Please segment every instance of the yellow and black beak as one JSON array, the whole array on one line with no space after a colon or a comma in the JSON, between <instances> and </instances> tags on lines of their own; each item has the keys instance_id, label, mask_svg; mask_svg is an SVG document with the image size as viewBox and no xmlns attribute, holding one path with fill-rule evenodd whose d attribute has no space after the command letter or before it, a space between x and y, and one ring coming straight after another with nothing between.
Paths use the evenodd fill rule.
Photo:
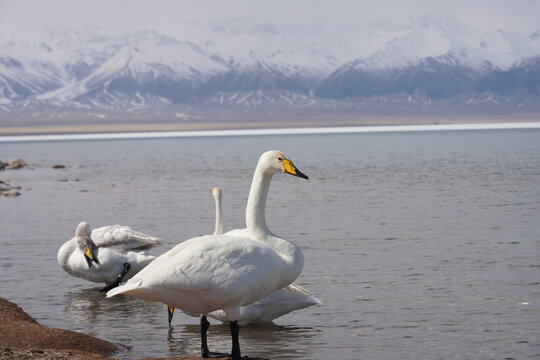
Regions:
<instances>
[{"instance_id":1,"label":"yellow and black beak","mask_svg":"<svg viewBox=\"0 0 540 360\"><path fill-rule=\"evenodd\" d=\"M298 169L297 169L291 161L287 159L281 159L283 164L284 171L292 175L306 179L309 177L304 174Z\"/></svg>"},{"instance_id":2,"label":"yellow and black beak","mask_svg":"<svg viewBox=\"0 0 540 360\"><path fill-rule=\"evenodd\" d=\"M90 268L92 265L92 261L99 264L99 262L96 255L94 253L92 249L87 245L86 244L85 253L84 255L88 265Z\"/></svg>"}]
</instances>

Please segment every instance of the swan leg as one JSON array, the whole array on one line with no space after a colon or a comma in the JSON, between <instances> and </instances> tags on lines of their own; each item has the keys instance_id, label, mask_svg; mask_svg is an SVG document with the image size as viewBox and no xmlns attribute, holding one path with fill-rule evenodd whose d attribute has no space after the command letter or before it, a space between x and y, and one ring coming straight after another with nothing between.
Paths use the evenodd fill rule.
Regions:
<instances>
[{"instance_id":1,"label":"swan leg","mask_svg":"<svg viewBox=\"0 0 540 360\"><path fill-rule=\"evenodd\" d=\"M220 353L212 352L209 351L207 343L207 331L209 327L210 323L208 322L207 317L203 315L201 318L200 324L201 330L201 338L202 342L201 347L201 357L204 358L220 358L229 356L229 354Z\"/></svg>"},{"instance_id":2,"label":"swan leg","mask_svg":"<svg viewBox=\"0 0 540 360\"><path fill-rule=\"evenodd\" d=\"M237 321L231 321L230 324L230 328L232 339L232 344L231 359L234 360L242 360L239 342L239 326Z\"/></svg>"},{"instance_id":3,"label":"swan leg","mask_svg":"<svg viewBox=\"0 0 540 360\"><path fill-rule=\"evenodd\" d=\"M237 321L231 321L230 323L230 327L232 339L232 350L230 359L233 360L267 360L269 359L259 358L254 358L246 356L242 357L241 354L239 342L239 326Z\"/></svg>"},{"instance_id":4,"label":"swan leg","mask_svg":"<svg viewBox=\"0 0 540 360\"><path fill-rule=\"evenodd\" d=\"M120 285L124 277L128 272L130 269L131 265L128 263L124 263L124 268L120 274L119 274L114 283L110 284L99 290L101 292L106 292Z\"/></svg>"}]
</instances>

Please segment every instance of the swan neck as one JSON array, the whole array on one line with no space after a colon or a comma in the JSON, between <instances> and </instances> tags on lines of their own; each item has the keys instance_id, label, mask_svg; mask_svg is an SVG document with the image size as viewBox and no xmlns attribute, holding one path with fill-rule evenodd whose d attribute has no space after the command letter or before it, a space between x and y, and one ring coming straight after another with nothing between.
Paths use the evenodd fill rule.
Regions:
<instances>
[{"instance_id":1,"label":"swan neck","mask_svg":"<svg viewBox=\"0 0 540 360\"><path fill-rule=\"evenodd\" d=\"M216 198L215 205L216 209L216 213L215 226L214 235L218 235L223 234L223 228L222 209L221 203L222 202L217 199Z\"/></svg>"},{"instance_id":2,"label":"swan neck","mask_svg":"<svg viewBox=\"0 0 540 360\"><path fill-rule=\"evenodd\" d=\"M276 236L270 232L266 223L265 214L266 202L273 174L271 171L266 172L258 166L255 171L253 178L248 200L246 211L246 220L247 230L249 238L265 243L277 253L284 260L288 267L285 275L280 278L281 287L285 287L294 281L300 274L303 268L304 260L302 250L292 242Z\"/></svg>"},{"instance_id":3,"label":"swan neck","mask_svg":"<svg viewBox=\"0 0 540 360\"><path fill-rule=\"evenodd\" d=\"M248 233L251 238L260 239L265 237L270 234L265 218L265 212L266 202L272 176L272 174L266 173L257 168L253 178L248 200L246 211L246 224Z\"/></svg>"}]
</instances>

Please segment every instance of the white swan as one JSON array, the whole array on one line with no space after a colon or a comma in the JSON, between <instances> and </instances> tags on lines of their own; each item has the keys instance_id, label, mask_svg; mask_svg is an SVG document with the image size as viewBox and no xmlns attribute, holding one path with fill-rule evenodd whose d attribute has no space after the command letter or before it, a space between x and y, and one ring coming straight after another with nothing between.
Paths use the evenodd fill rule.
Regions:
<instances>
[{"instance_id":1,"label":"white swan","mask_svg":"<svg viewBox=\"0 0 540 360\"><path fill-rule=\"evenodd\" d=\"M314 297L304 288L294 283L286 287L276 291L264 298L252 304L246 306L242 306L238 320L239 325L246 325L252 322L271 322L276 319L295 310L297 310L322 303L320 300ZM222 204L221 206L222 191L221 187L215 186L211 191L215 201L216 214L214 235L219 235L223 233ZM220 321L224 322L228 321L226 314L223 310L217 310L209 313L207 316ZM247 236L247 229L237 229L233 231L239 235ZM169 306L169 323L171 323L173 313L173 309ZM201 319L203 322L208 320Z\"/></svg>"},{"instance_id":2,"label":"white swan","mask_svg":"<svg viewBox=\"0 0 540 360\"><path fill-rule=\"evenodd\" d=\"M114 225L101 227L92 231L88 222L81 222L77 227L74 237L61 246L58 252L58 262L66 272L73 276L97 283L104 283L108 285L100 291L107 291L116 286L124 279L128 279L151 262L155 257L145 253L144 250L159 245L161 240L134 230L127 226Z\"/></svg>"},{"instance_id":3,"label":"white swan","mask_svg":"<svg viewBox=\"0 0 540 360\"><path fill-rule=\"evenodd\" d=\"M238 337L239 332L238 321L242 306L249 305L290 284L300 275L303 267L303 255L301 249L291 242L273 235L268 229L265 219L265 205L272 176L277 173L285 172L307 179L281 151L268 151L261 156L255 170L246 209L247 237L220 235L207 235L186 240L161 256L123 285L111 290L107 293L108 297L120 294L125 294L148 300L157 301L193 314L205 315L221 308L230 324L232 339L231 359L236 360L242 359ZM207 355L202 348L203 358Z\"/></svg>"}]
</instances>

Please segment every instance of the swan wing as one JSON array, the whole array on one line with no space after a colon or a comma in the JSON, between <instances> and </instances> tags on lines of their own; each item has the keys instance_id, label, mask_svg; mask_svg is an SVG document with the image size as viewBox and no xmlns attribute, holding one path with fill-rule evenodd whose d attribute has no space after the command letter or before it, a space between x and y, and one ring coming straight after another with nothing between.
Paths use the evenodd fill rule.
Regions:
<instances>
[{"instance_id":1,"label":"swan wing","mask_svg":"<svg viewBox=\"0 0 540 360\"><path fill-rule=\"evenodd\" d=\"M225 236L215 236L207 235L185 241L159 257L138 273L124 285L108 292L107 297L123 293L150 300L159 301L191 313L207 313L215 310L252 303L280 288L281 279L277 269L285 266L281 257L266 245L250 239Z\"/></svg>"},{"instance_id":2,"label":"swan wing","mask_svg":"<svg viewBox=\"0 0 540 360\"><path fill-rule=\"evenodd\" d=\"M112 225L110 226L105 226L92 230L91 237L97 247L102 247L115 248L121 251L132 250L144 250L161 244L161 240L159 238L147 235L141 232L133 230L132 227L120 225Z\"/></svg>"},{"instance_id":3,"label":"swan wing","mask_svg":"<svg viewBox=\"0 0 540 360\"><path fill-rule=\"evenodd\" d=\"M293 283L293 284L274 292L254 304L249 306L257 306L260 310L260 314L255 318L249 320L252 322L270 322L290 312L322 303L319 299L312 297L307 290Z\"/></svg>"},{"instance_id":4,"label":"swan wing","mask_svg":"<svg viewBox=\"0 0 540 360\"><path fill-rule=\"evenodd\" d=\"M318 304L323 304L320 300L314 297L305 289L294 283L290 285L272 293L266 297L257 302L259 304L265 306L274 303L285 303L298 304L299 308L305 307Z\"/></svg>"},{"instance_id":5,"label":"swan wing","mask_svg":"<svg viewBox=\"0 0 540 360\"><path fill-rule=\"evenodd\" d=\"M320 300L310 295L309 291L294 283L293 284L274 292L262 299L250 305L242 306L238 320L239 324L243 325L254 322L271 322L280 317L293 311L315 305L322 304ZM223 310L217 310L208 314L208 316L217 320L225 322L229 321Z\"/></svg>"}]
</instances>

